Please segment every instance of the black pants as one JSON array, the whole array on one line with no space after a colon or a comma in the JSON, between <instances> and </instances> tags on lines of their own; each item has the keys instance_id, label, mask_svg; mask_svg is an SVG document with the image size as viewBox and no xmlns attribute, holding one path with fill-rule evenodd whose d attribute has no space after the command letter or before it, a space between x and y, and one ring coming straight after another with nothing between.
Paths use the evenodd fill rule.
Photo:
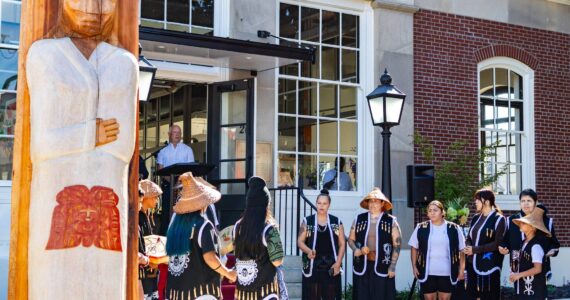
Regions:
<instances>
[{"instance_id":1,"label":"black pants","mask_svg":"<svg viewBox=\"0 0 570 300\"><path fill-rule=\"evenodd\" d=\"M170 210L170 201L171 187L170 183L165 180L161 181L161 188L163 192L162 197L161 208L161 212L159 218L159 225L158 234L162 236L166 236L170 220L171 211Z\"/></svg>"},{"instance_id":2,"label":"black pants","mask_svg":"<svg viewBox=\"0 0 570 300\"><path fill-rule=\"evenodd\" d=\"M395 278L381 277L376 274L374 268L374 261L368 261L365 273L361 276L354 274L353 281L354 286L353 295L353 300L367 300L371 299L394 300L396 295L395 282Z\"/></svg>"}]
</instances>

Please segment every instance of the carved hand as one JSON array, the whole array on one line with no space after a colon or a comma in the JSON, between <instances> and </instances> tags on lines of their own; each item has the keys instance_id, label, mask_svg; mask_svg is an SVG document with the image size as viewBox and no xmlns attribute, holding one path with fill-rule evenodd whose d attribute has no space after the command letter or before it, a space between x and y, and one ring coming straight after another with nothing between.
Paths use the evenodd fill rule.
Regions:
<instances>
[{"instance_id":1,"label":"carved hand","mask_svg":"<svg viewBox=\"0 0 570 300\"><path fill-rule=\"evenodd\" d=\"M96 147L112 142L118 139L119 129L119 124L116 119L112 118L113 119L108 119L104 120L99 118L96 121Z\"/></svg>"}]
</instances>

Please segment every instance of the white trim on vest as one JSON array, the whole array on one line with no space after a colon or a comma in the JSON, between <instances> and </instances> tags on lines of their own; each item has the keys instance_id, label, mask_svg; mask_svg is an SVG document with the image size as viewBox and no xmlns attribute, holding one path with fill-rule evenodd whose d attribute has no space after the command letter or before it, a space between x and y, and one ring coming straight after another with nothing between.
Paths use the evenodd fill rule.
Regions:
<instances>
[{"instance_id":1,"label":"white trim on vest","mask_svg":"<svg viewBox=\"0 0 570 300\"><path fill-rule=\"evenodd\" d=\"M376 226L376 251L375 256L376 254L374 265L374 273L379 276L383 277L387 277L388 275L388 273L383 274L378 272L377 273L378 255L380 251L379 252L378 246L382 246L383 245L379 245L378 226L379 227L384 214L384 212L382 212L378 218L378 220ZM392 226L393 226L394 223L392 219ZM391 235L391 231L390 234L390 239L392 238ZM393 229L392 227L390 228Z\"/></svg>"},{"instance_id":2,"label":"white trim on vest","mask_svg":"<svg viewBox=\"0 0 570 300\"><path fill-rule=\"evenodd\" d=\"M354 267L353 269L353 273L357 275L361 276L365 273L367 265L367 260L365 256L363 255L361 255L364 261L363 268L362 272L357 272ZM367 212L368 221L364 241L364 245L360 246L362 247L366 245L367 244L368 234L370 226L370 212ZM356 226L356 222L360 214L356 216L355 220L355 224ZM355 234L356 236L356 231Z\"/></svg>"},{"instance_id":3,"label":"white trim on vest","mask_svg":"<svg viewBox=\"0 0 570 300\"><path fill-rule=\"evenodd\" d=\"M199 230L198 237L198 244L202 249L201 239L203 231L205 227L208 223L212 225L213 228L215 228L211 222L208 219L204 218L204 222L200 228Z\"/></svg>"},{"instance_id":4,"label":"white trim on vest","mask_svg":"<svg viewBox=\"0 0 570 300\"><path fill-rule=\"evenodd\" d=\"M476 263L476 259L478 254L474 253L473 256L473 268L475 272L479 275L481 275L485 276L490 274L496 271L500 271L502 266L497 266L485 272L479 271L477 268ZM493 209L490 214L486 217L482 224L477 233L477 237L475 243L478 246L481 231L486 224L490 217L496 214L496 210ZM482 216L482 213L475 224L476 226ZM495 224L495 226L497 226L497 222L501 219L501 215Z\"/></svg>"}]
</instances>

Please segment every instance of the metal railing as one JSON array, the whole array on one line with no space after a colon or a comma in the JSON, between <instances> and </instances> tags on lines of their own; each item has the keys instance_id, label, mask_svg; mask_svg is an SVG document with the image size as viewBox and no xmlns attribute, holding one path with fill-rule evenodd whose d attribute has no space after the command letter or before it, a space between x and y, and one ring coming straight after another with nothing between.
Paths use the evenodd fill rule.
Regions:
<instances>
[{"instance_id":1,"label":"metal railing","mask_svg":"<svg viewBox=\"0 0 570 300\"><path fill-rule=\"evenodd\" d=\"M284 251L286 256L301 256L300 250L297 246L297 239L301 221L308 216L317 213L317 208L303 193L303 189L298 187L278 187L269 189L273 200L271 212L278 223L280 232L283 239L283 243ZM343 292L345 293L348 286L348 275L352 273L348 271L348 244L346 241L345 246L345 252L343 266L344 271L343 278ZM345 235L345 240L348 241L348 239ZM345 228L345 234L347 233Z\"/></svg>"}]
</instances>

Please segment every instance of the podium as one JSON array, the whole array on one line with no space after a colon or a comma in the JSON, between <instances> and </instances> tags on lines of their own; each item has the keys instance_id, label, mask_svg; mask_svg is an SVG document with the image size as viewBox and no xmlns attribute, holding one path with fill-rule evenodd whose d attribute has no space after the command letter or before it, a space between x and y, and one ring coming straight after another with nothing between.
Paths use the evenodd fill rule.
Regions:
<instances>
[{"instance_id":1,"label":"podium","mask_svg":"<svg viewBox=\"0 0 570 300\"><path fill-rule=\"evenodd\" d=\"M155 173L159 176L170 176L170 213L169 220L172 215L174 203L174 188L176 185L174 181L175 176L177 176L187 172L192 172L192 176L205 176L211 172L215 168L215 164L204 164L193 162L189 163L177 163L161 169Z\"/></svg>"}]
</instances>

